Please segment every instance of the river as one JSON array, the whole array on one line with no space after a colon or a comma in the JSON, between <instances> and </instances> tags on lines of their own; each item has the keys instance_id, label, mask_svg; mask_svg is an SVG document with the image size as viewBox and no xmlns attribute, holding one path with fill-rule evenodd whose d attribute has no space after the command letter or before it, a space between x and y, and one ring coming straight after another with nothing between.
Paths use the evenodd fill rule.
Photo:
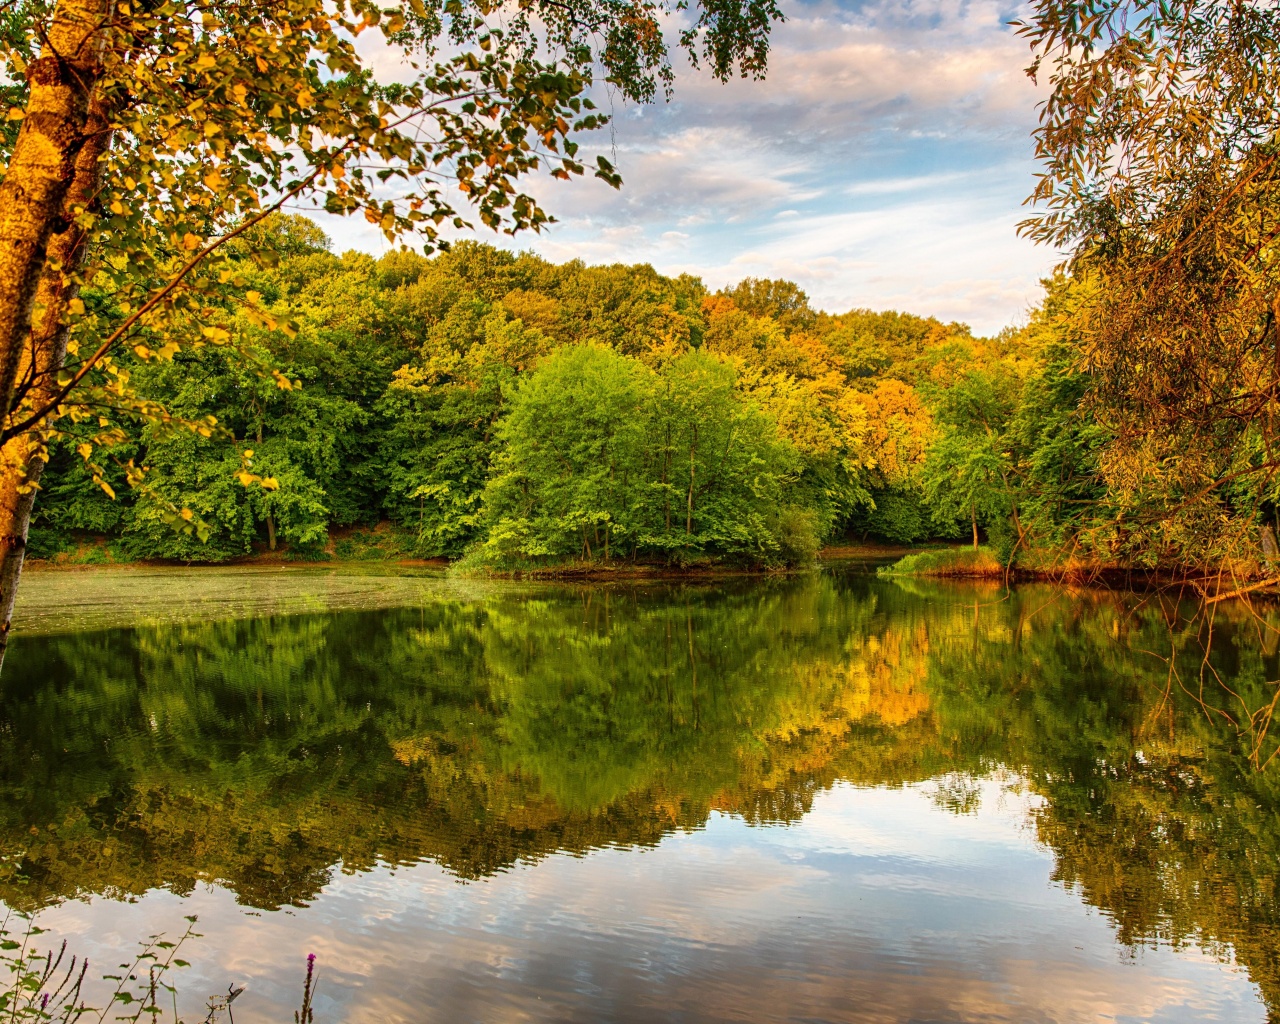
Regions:
<instances>
[{"instance_id":1,"label":"river","mask_svg":"<svg viewBox=\"0 0 1280 1024\"><path fill-rule=\"evenodd\" d=\"M112 569L27 575L0 692L0 899L91 960L94 977L155 932L174 937L199 917L176 980L187 1019L229 984L248 985L233 1007L238 1024L294 1019L308 953L317 956L316 1021L1016 1021L1280 1021L1280 761L1269 725L1279 677L1276 611L1226 602L1207 613L1170 595L888 580L854 564L800 577L597 586L454 581L435 571L380 569Z\"/></svg>"}]
</instances>

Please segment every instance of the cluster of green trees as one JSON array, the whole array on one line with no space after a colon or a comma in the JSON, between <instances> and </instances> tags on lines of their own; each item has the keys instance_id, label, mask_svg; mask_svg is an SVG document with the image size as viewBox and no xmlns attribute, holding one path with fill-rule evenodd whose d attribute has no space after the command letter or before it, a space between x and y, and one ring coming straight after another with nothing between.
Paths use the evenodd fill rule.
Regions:
<instances>
[{"instance_id":1,"label":"cluster of green trees","mask_svg":"<svg viewBox=\"0 0 1280 1024\"><path fill-rule=\"evenodd\" d=\"M685 564L712 558L751 564L803 563L824 543L857 538L909 544L931 538L988 539L1000 563L1047 569L1117 565L1200 566L1229 557L1246 573L1260 567L1258 531L1277 515L1264 475L1265 450L1256 431L1235 436L1228 449L1238 477L1220 487L1207 477L1199 493L1171 478L1161 444L1137 445L1100 393L1102 371L1090 363L1089 325L1100 285L1086 274L1056 276L1024 326L980 339L965 326L899 313L822 313L790 282L751 280L715 293L694 277L666 278L647 266L558 264L469 242L431 258L404 252L335 255L314 222L278 216L239 242L240 271L260 298L257 313L235 312L227 327L235 342L178 352L165 361L125 352L118 360L136 399L167 411L136 429L110 409L59 432L33 520L32 553L50 556L91 534L112 537L120 557L220 561L283 545L291 556L319 557L337 530L388 521L399 528L403 552L500 568L536 567L568 560L660 560ZM86 289L86 300L113 316L109 300ZM121 428L104 447L104 425Z\"/></svg>"},{"instance_id":2,"label":"cluster of green trees","mask_svg":"<svg viewBox=\"0 0 1280 1024\"><path fill-rule=\"evenodd\" d=\"M1278 748L1265 715L1277 675L1274 614L1264 628L1240 606L1218 606L1212 638L1199 609L1092 590L1076 596L1028 585L999 600L997 587L812 574L726 588L540 589L537 601L517 596L432 601L391 610L182 622L110 631L21 635L9 653L0 745L0 894L8 906L30 909L90 893L125 899L161 885L181 894L213 877L254 908L308 903L336 872L431 859L469 879L559 851L657 842L674 831L702 827L714 809L757 821L797 821L834 781L875 787L939 780L938 802L960 814L973 806L968 786L998 765L1020 773L1042 801L1033 814L1034 835L1056 855L1056 877L1106 914L1125 944L1195 941L1244 965L1274 1013L1280 1003L1275 876L1280 867L1280 775L1258 769Z\"/></svg>"},{"instance_id":3,"label":"cluster of green trees","mask_svg":"<svg viewBox=\"0 0 1280 1024\"><path fill-rule=\"evenodd\" d=\"M278 216L241 243L241 269L282 333L240 313L229 326L238 343L183 351L164 361L124 353L119 360L138 399L167 409L168 418L125 431L88 459L81 445L113 416L66 427L54 441L31 536L33 554L49 556L91 534L114 537L120 557L219 561L282 545L293 555L320 556L336 530L388 520L403 530L403 551L513 568L574 559L657 559L687 563L710 557L760 564L804 562L823 543L849 538L910 543L932 538L990 538L1001 560L1160 561L1172 547L1126 525L1138 505L1159 500L1117 478L1102 456L1116 436L1088 406L1092 378L1083 365L1076 321L1087 289L1077 278L1058 277L1026 327L979 339L964 326L900 313L822 313L790 282L750 280L715 294L694 277L666 278L647 266L558 265L470 242L430 259L409 253L335 255L314 222ZM174 530L174 508L200 529ZM128 486L134 466L147 468L143 487ZM1182 555L1197 534L1184 528Z\"/></svg>"},{"instance_id":4,"label":"cluster of green trees","mask_svg":"<svg viewBox=\"0 0 1280 1024\"><path fill-rule=\"evenodd\" d=\"M548 221L522 178L584 174L578 140L607 122L585 95L601 73L628 99L646 103L673 80L656 2L639 15L610 1L536 4L509 19L464 4L430 16L420 6L353 0L331 15L319 0L209 10L176 2L112 18L108 0L21 3L0 22L10 127L0 134L6 219L0 233L0 646L5 636L34 500L38 552L79 529L119 536L126 555L218 560L285 540L292 550L320 550L332 528L386 518L413 529L415 551L511 565L582 556L801 561L822 541L850 533L901 541L987 533L1005 566L1154 566L1248 573L1274 569L1280 488L1274 409L1280 396L1280 263L1274 219L1278 12L1260 3L1032 0L1019 27L1052 93L1033 141L1043 167L1026 231L1070 255L1029 325L991 339L908 314L818 314L788 282L749 282L714 296L694 278L665 279L648 268L558 266L469 244L439 258L332 256L308 225L272 214L297 195L377 224L392 242L415 233L436 248L442 225L469 226L448 198L456 185L484 225L516 232ZM720 77L764 74L770 25L782 15L770 0L701 5L678 43ZM372 30L417 61L412 79L383 89L350 40ZM136 495L112 505L84 494L85 484ZM66 91L29 69L57 65ZM602 156L594 173L615 186L620 178ZM433 64L441 38L460 51ZM35 501L49 457L58 471Z\"/></svg>"},{"instance_id":5,"label":"cluster of green trees","mask_svg":"<svg viewBox=\"0 0 1280 1024\"><path fill-rule=\"evenodd\" d=\"M822 542L853 529L894 540L914 540L973 518L945 492L931 506L920 475L933 431L928 380L957 372L993 344L973 338L966 327L902 314L822 314L789 282L750 281L716 294L694 277L666 278L648 267L561 265L468 242L432 259L408 253L335 255L312 221L279 216L242 243L242 271L283 333L241 315L229 326L238 343L179 352L165 362L126 353L119 358L136 396L166 409L170 419L126 431L88 459L80 447L103 423L66 428L53 444L31 535L32 553L49 555L87 533L115 537L123 557L218 561L283 544L306 557L324 551L332 530L389 520L407 532L417 555L457 557L470 550L485 565L536 564L565 559L659 558L684 562L720 556L758 564L805 561ZM144 486L128 487L132 467L146 467ZM199 530L174 530L174 508Z\"/></svg>"}]
</instances>

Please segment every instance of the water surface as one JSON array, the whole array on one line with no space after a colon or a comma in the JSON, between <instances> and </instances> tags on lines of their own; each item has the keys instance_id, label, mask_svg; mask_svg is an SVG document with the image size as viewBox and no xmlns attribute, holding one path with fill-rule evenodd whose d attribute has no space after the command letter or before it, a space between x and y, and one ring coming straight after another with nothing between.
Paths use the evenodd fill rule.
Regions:
<instances>
[{"instance_id":1,"label":"water surface","mask_svg":"<svg viewBox=\"0 0 1280 1024\"><path fill-rule=\"evenodd\" d=\"M693 586L568 587L458 583L434 574L287 569L47 573L28 576L0 698L0 897L106 965L147 933L180 931L184 914L198 913L201 931L179 983L191 1009L232 981L250 983L236 1010L237 1021L291 1020L306 954L316 952L322 975L316 1020L563 1021L1280 1021L1280 910L1276 902L1280 796L1268 722L1280 677L1272 613L1220 606L1210 621L1166 597L887 582L859 572Z\"/></svg>"}]
</instances>

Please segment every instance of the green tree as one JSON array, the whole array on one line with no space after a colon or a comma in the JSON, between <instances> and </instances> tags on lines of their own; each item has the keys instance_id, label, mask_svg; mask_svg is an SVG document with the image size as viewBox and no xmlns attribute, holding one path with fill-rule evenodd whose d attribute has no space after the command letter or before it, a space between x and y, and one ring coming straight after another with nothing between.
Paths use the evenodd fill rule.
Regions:
<instances>
[{"instance_id":1,"label":"green tree","mask_svg":"<svg viewBox=\"0 0 1280 1024\"><path fill-rule=\"evenodd\" d=\"M490 526L484 547L496 555L610 557L628 545L633 549L642 529L635 500L643 491L643 456L646 410L654 384L652 371L637 361L595 344L562 347L519 387L497 434L504 447L485 498Z\"/></svg>"},{"instance_id":2,"label":"green tree","mask_svg":"<svg viewBox=\"0 0 1280 1024\"><path fill-rule=\"evenodd\" d=\"M682 552L685 558L706 551L741 555L767 561L777 554L776 528L783 506L783 485L793 479L799 466L793 449L779 436L776 423L736 390L737 376L732 366L709 354L690 352L671 362L661 373L652 409L649 436L655 441L651 473L661 503L652 502L648 545Z\"/></svg>"},{"instance_id":3,"label":"green tree","mask_svg":"<svg viewBox=\"0 0 1280 1024\"><path fill-rule=\"evenodd\" d=\"M974 551L979 546L979 524L1003 524L1012 517L1019 542L1022 534L1015 495L1017 467L1009 431L1016 406L1017 380L1003 367L992 370L970 370L936 391L933 411L939 435L929 449L921 471L922 483L934 517L940 526L951 527L964 522L970 526ZM1002 560L1007 562L1014 552L1011 543Z\"/></svg>"}]
</instances>

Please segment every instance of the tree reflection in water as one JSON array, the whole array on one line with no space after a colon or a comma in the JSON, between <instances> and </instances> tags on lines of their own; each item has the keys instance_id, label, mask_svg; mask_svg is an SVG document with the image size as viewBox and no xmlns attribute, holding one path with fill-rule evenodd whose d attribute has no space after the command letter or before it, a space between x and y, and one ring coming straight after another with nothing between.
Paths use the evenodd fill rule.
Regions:
<instances>
[{"instance_id":1,"label":"tree reflection in water","mask_svg":"<svg viewBox=\"0 0 1280 1024\"><path fill-rule=\"evenodd\" d=\"M1280 766L1257 771L1276 748L1263 731L1280 672L1272 635L1240 606L1217 607L1208 653L1205 620L1168 601L1092 592L903 584L858 576L822 576L711 588L563 589L388 610L234 620L22 638L11 648L0 705L0 899L26 910L89 893L122 898L162 886L180 894L215 879L253 908L306 904L339 867L346 872L433 859L461 878L478 878L553 852L656 843L673 831L699 829L715 809L756 822L796 821L833 782L882 787L934 779L936 802L963 815L981 798L975 780L998 769L1017 772L1038 796L1034 833L1056 856L1055 878L1110 916L1123 944L1197 943L1245 965L1273 1014L1280 1011L1280 914L1277 910Z\"/></svg>"}]
</instances>

